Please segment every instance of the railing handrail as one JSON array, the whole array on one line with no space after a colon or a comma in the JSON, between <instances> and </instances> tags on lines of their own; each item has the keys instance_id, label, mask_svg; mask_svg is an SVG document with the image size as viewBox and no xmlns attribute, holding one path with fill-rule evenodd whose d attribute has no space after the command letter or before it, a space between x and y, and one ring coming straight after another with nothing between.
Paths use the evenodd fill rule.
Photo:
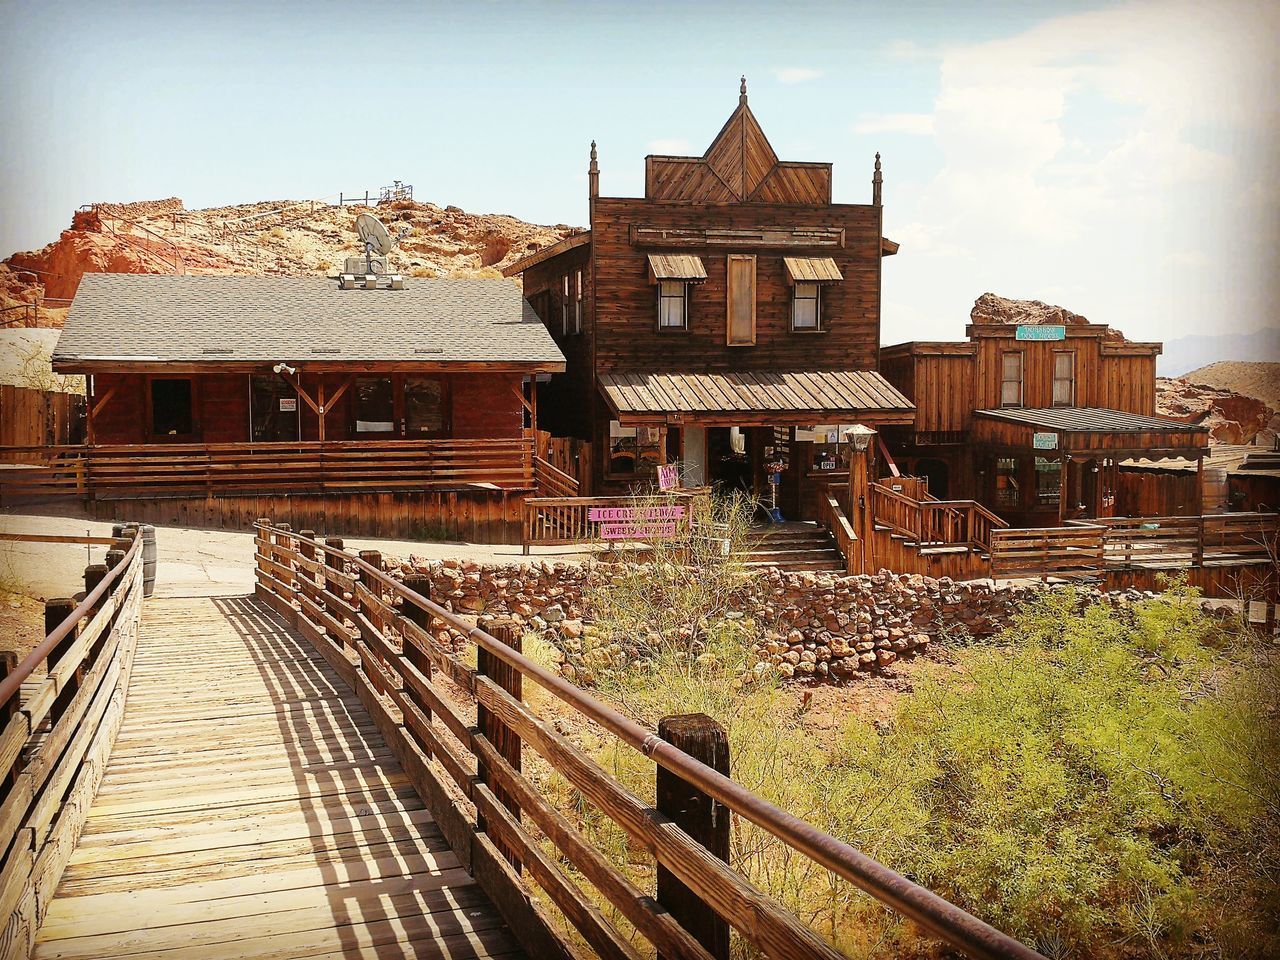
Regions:
<instances>
[{"instance_id":1,"label":"railing handrail","mask_svg":"<svg viewBox=\"0 0 1280 960\"><path fill-rule=\"evenodd\" d=\"M122 562L111 568L97 585L85 596L84 600L19 663L0 683L0 704L7 703L12 696L20 690L22 684L39 664L45 660L58 644L64 640L79 621L90 613L106 593L130 566L142 543L141 531L135 531L133 541Z\"/></svg>"},{"instance_id":2,"label":"railing handrail","mask_svg":"<svg viewBox=\"0 0 1280 960\"><path fill-rule=\"evenodd\" d=\"M778 807L663 740L656 735L484 631L409 588L362 559L335 547L268 524L255 523L255 528L272 537L284 537L329 555L339 556L401 598L438 618L488 653L613 734L617 738L799 852L852 883L944 940L978 958L1041 958L1038 953L856 849Z\"/></svg>"}]
</instances>

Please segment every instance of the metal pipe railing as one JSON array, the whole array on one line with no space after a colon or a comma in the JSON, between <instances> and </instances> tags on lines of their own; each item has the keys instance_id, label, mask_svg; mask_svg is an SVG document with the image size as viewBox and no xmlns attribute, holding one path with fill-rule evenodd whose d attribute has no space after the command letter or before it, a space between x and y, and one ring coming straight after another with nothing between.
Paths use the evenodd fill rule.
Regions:
<instances>
[{"instance_id":1,"label":"metal pipe railing","mask_svg":"<svg viewBox=\"0 0 1280 960\"><path fill-rule=\"evenodd\" d=\"M407 601L437 617L475 643L635 749L812 860L835 873L971 957L995 960L1045 960L1040 954L863 853L771 803L659 738L656 733L641 726L552 672L523 656L479 627L470 624L356 556L316 540L305 539L294 533L256 522L256 529L341 557Z\"/></svg>"}]
</instances>

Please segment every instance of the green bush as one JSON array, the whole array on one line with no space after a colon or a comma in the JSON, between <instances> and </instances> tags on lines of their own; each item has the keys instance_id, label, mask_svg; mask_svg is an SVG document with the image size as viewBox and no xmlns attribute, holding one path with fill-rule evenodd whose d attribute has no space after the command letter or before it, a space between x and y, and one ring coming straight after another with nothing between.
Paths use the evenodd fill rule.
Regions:
<instances>
[{"instance_id":1,"label":"green bush","mask_svg":"<svg viewBox=\"0 0 1280 960\"><path fill-rule=\"evenodd\" d=\"M603 691L650 724L665 714L703 711L718 717L729 730L735 779L1053 957L1266 957L1280 954L1280 673L1269 649L1259 650L1200 611L1193 591L1176 588L1123 610L1085 601L1071 590L1050 593L1030 607L994 646L967 649L927 672L886 729L850 718L833 746L817 742L800 724L796 699L765 678L743 683L753 625L732 619L706 626L692 652L673 646L617 675ZM937 948L876 903L737 819L733 847L737 868L854 956L932 955ZM597 743L600 760L641 796L652 798L653 767L636 753ZM630 861L622 837L583 814L621 863Z\"/></svg>"}]
</instances>

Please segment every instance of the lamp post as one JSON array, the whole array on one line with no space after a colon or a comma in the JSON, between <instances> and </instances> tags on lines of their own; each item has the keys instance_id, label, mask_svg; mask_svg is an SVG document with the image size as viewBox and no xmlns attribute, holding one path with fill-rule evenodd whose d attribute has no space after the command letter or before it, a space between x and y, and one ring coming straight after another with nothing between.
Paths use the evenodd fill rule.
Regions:
<instances>
[{"instance_id":1,"label":"lamp post","mask_svg":"<svg viewBox=\"0 0 1280 960\"><path fill-rule=\"evenodd\" d=\"M877 435L874 429L862 424L856 424L843 434L850 445L849 464L849 480L851 523L860 543L861 558L859 573L868 573L874 564L874 524L870 501L870 488L869 454L872 438Z\"/></svg>"}]
</instances>

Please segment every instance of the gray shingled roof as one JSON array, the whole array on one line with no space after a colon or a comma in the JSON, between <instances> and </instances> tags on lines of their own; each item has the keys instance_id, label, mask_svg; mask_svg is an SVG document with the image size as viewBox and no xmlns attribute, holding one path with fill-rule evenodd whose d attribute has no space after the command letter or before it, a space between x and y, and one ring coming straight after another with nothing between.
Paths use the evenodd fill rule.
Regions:
<instances>
[{"instance_id":1,"label":"gray shingled roof","mask_svg":"<svg viewBox=\"0 0 1280 960\"><path fill-rule=\"evenodd\" d=\"M563 364L565 359L535 313L512 282L498 279L430 280L406 278L404 290L339 290L336 280L309 278L89 274L83 277L52 358L57 365L91 360L245 362L304 361L354 361L489 362Z\"/></svg>"},{"instance_id":2,"label":"gray shingled roof","mask_svg":"<svg viewBox=\"0 0 1280 960\"><path fill-rule=\"evenodd\" d=\"M976 415L1064 432L1128 433L1150 432L1189 432L1208 433L1207 427L1160 416L1142 415L1105 408L1058 407L1054 408L1004 408L974 411Z\"/></svg>"}]
</instances>

